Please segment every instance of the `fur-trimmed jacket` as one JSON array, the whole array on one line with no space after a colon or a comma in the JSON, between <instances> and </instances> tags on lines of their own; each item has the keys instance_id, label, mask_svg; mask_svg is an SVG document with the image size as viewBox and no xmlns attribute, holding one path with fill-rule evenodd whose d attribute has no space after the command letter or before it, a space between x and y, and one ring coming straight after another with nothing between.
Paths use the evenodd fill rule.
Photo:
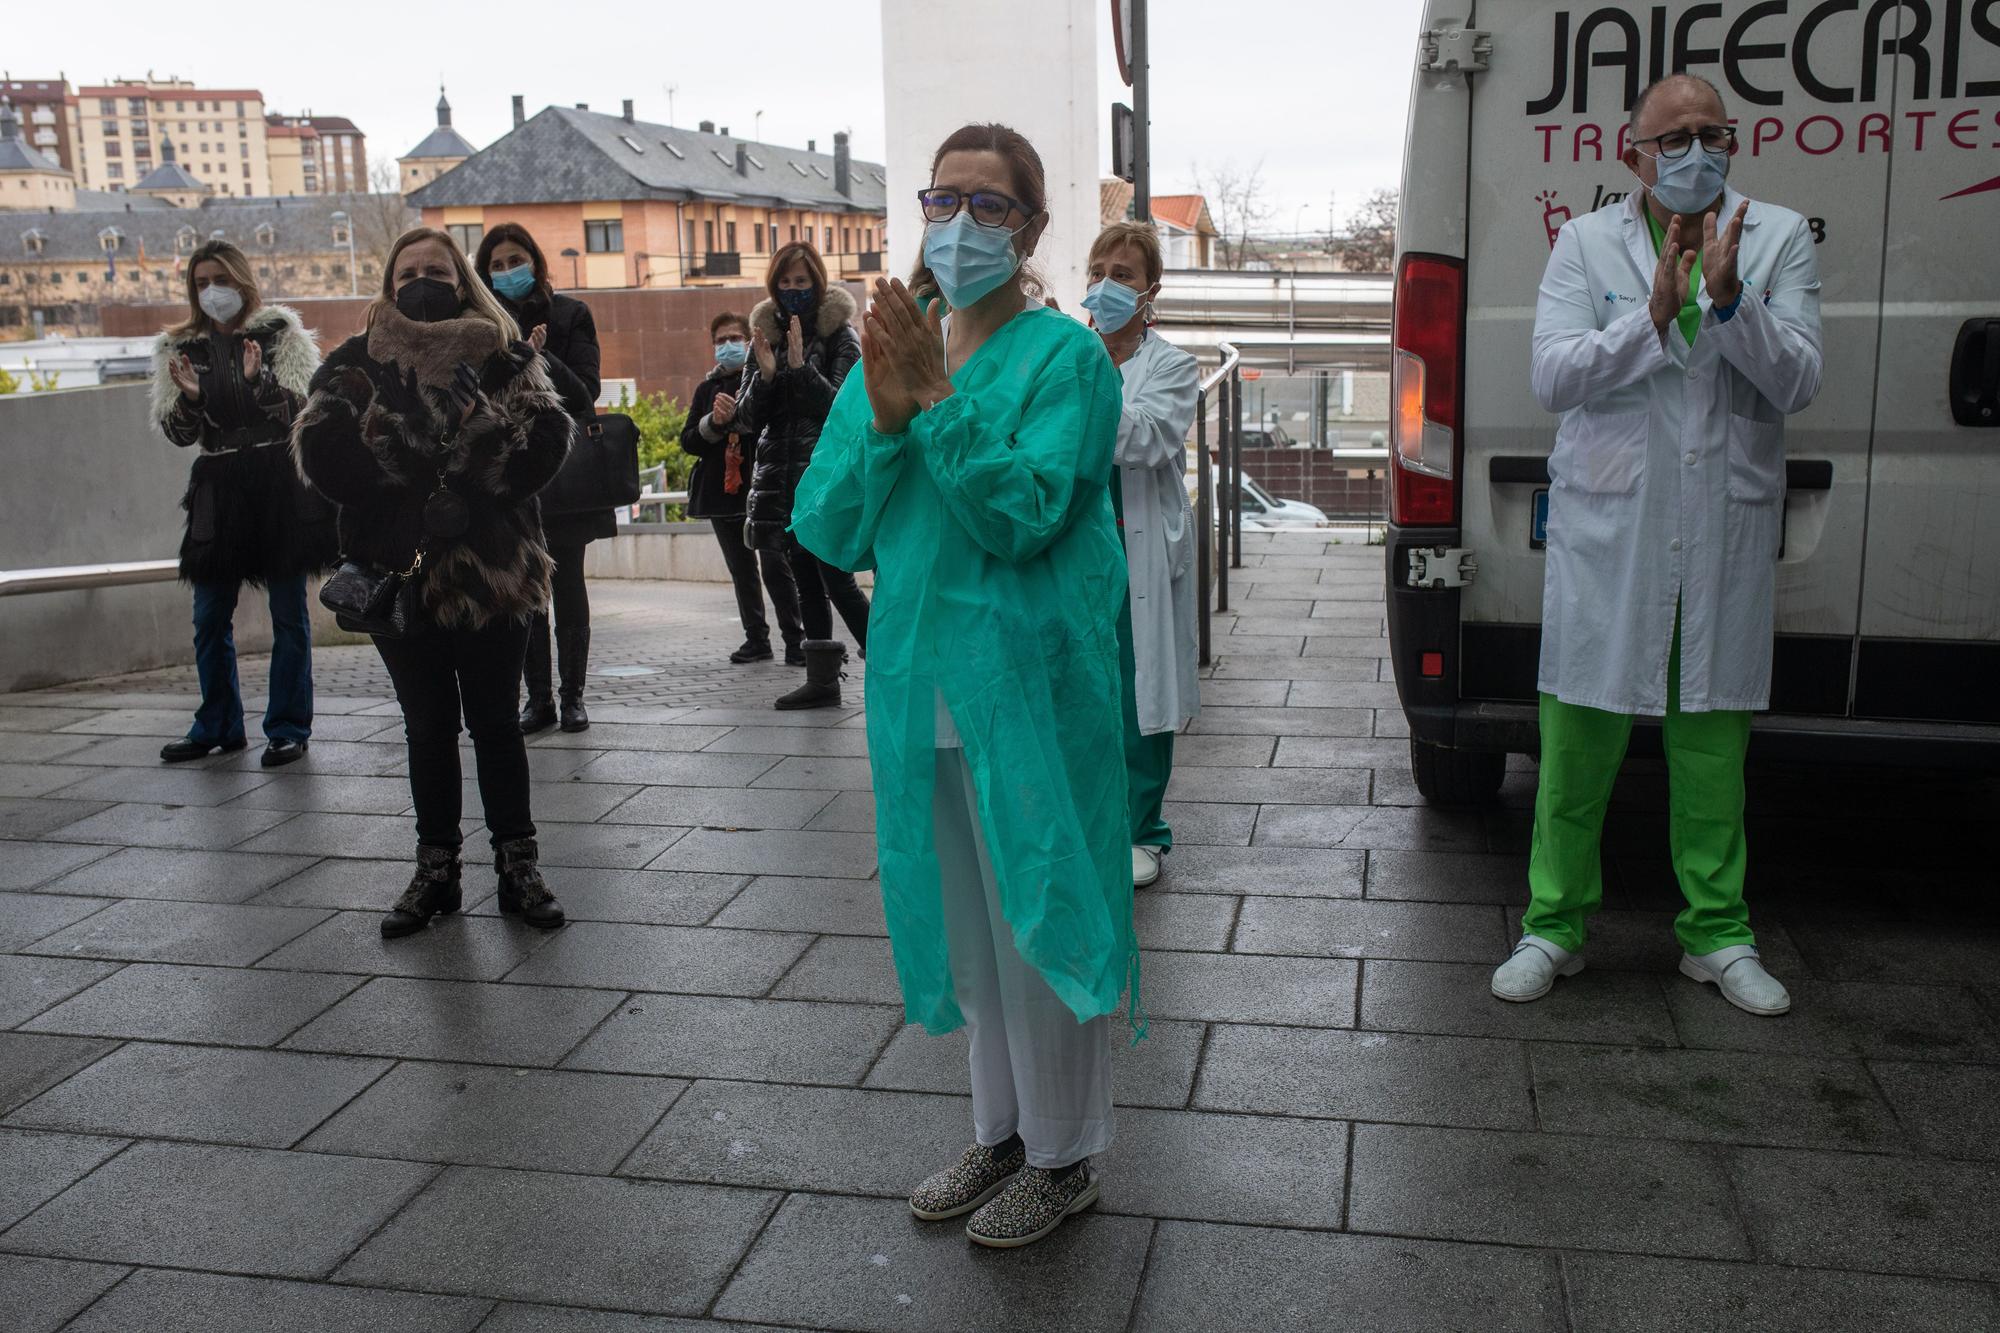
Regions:
<instances>
[{"instance_id":1,"label":"fur-trimmed jacket","mask_svg":"<svg viewBox=\"0 0 2000 1333\"><path fill-rule=\"evenodd\" d=\"M154 343L150 407L153 426L174 445L199 448L181 504L187 516L180 554L180 577L190 583L262 582L330 569L336 549L332 507L305 487L285 446L320 356L313 339L293 309L265 304L248 316L238 332L162 333ZM200 400L189 400L171 378L169 364L186 355L202 387ZM245 342L258 344L263 367L253 381L241 373Z\"/></svg>"},{"instance_id":2,"label":"fur-trimmed jacket","mask_svg":"<svg viewBox=\"0 0 2000 1333\"><path fill-rule=\"evenodd\" d=\"M829 410L844 379L861 357L860 339L851 324L857 309L853 296L842 287L829 287L824 293L802 340L802 364L789 366L787 349L789 321L769 298L755 305L750 316L753 330L762 333L775 355L777 370L770 380L763 379L753 356L737 410L737 428L757 441L748 505L747 544L760 549L779 546L790 523L795 490L806 469Z\"/></svg>"},{"instance_id":3,"label":"fur-trimmed jacket","mask_svg":"<svg viewBox=\"0 0 2000 1333\"><path fill-rule=\"evenodd\" d=\"M570 446L573 423L530 343L503 345L496 325L472 316L418 324L391 307L376 312L367 331L351 338L332 353L312 380L310 395L294 427L293 446L301 473L339 506L340 549L346 559L382 568L407 569L425 536L426 499L442 487L465 503L469 523L458 537L429 537L418 585L418 603L428 623L450 629L478 629L499 618L526 618L548 602L552 567L533 496L557 473ZM456 428L449 387L460 364L471 366L478 376L479 396L473 412Z\"/></svg>"}]
</instances>

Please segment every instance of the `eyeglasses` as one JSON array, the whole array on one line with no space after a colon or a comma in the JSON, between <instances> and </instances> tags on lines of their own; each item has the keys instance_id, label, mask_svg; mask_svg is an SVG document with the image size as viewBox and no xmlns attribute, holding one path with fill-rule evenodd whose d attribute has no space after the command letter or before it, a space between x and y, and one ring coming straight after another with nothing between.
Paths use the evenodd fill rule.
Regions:
<instances>
[{"instance_id":1,"label":"eyeglasses","mask_svg":"<svg viewBox=\"0 0 2000 1333\"><path fill-rule=\"evenodd\" d=\"M1016 211L1031 217L1035 211L1012 197L999 192L977 191L966 194L955 190L932 188L918 191L918 197L926 222L941 223L950 221L968 207L975 224L990 228L1004 228L1010 215Z\"/></svg>"},{"instance_id":2,"label":"eyeglasses","mask_svg":"<svg viewBox=\"0 0 2000 1333\"><path fill-rule=\"evenodd\" d=\"M1697 139L1705 151L1712 153L1723 153L1732 148L1736 141L1736 131L1733 127L1712 125L1703 128L1695 134L1680 130L1633 141L1635 147L1650 143L1658 145L1658 153L1648 155L1672 160L1684 157Z\"/></svg>"}]
</instances>

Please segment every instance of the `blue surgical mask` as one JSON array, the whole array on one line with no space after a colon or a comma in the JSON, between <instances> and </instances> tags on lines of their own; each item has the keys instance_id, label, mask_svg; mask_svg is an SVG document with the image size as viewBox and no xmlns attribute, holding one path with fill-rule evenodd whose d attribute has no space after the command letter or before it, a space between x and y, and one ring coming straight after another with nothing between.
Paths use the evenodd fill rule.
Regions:
<instances>
[{"instance_id":1,"label":"blue surgical mask","mask_svg":"<svg viewBox=\"0 0 2000 1333\"><path fill-rule=\"evenodd\" d=\"M817 304L817 293L812 287L780 289L777 294L779 305L787 315L802 317L812 312Z\"/></svg>"},{"instance_id":2,"label":"blue surgical mask","mask_svg":"<svg viewBox=\"0 0 2000 1333\"><path fill-rule=\"evenodd\" d=\"M955 310L964 309L979 301L1013 276L1022 261L1013 245L1014 232L975 224L970 212L963 210L947 222L927 224L923 244L924 263L933 274L948 305Z\"/></svg>"},{"instance_id":3,"label":"blue surgical mask","mask_svg":"<svg viewBox=\"0 0 2000 1333\"><path fill-rule=\"evenodd\" d=\"M523 264L507 270L490 272L489 282L494 291L509 300L518 301L527 296L536 286L532 264Z\"/></svg>"},{"instance_id":4,"label":"blue surgical mask","mask_svg":"<svg viewBox=\"0 0 2000 1333\"><path fill-rule=\"evenodd\" d=\"M740 369L746 364L749 352L748 345L741 340L720 343L715 350L715 359L718 365L725 369L732 370Z\"/></svg>"},{"instance_id":5,"label":"blue surgical mask","mask_svg":"<svg viewBox=\"0 0 2000 1333\"><path fill-rule=\"evenodd\" d=\"M1730 156L1728 152L1712 153L1696 143L1679 159L1657 158L1657 182L1651 193L1662 205L1683 216L1692 216L1718 199L1722 192L1728 173Z\"/></svg>"},{"instance_id":6,"label":"blue surgical mask","mask_svg":"<svg viewBox=\"0 0 2000 1333\"><path fill-rule=\"evenodd\" d=\"M1115 332L1125 328L1137 312L1141 294L1125 284L1108 279L1091 284L1082 300L1083 307L1090 312L1098 329L1102 332Z\"/></svg>"}]
</instances>

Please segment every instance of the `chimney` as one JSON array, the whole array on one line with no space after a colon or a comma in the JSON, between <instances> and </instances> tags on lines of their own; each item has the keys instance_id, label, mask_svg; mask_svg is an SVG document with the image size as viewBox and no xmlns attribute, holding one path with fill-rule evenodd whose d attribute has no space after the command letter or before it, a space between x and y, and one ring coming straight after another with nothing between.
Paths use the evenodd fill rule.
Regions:
<instances>
[{"instance_id":1,"label":"chimney","mask_svg":"<svg viewBox=\"0 0 2000 1333\"><path fill-rule=\"evenodd\" d=\"M622 119L629 124L634 123L634 104L632 99L624 99L622 103Z\"/></svg>"},{"instance_id":2,"label":"chimney","mask_svg":"<svg viewBox=\"0 0 2000 1333\"><path fill-rule=\"evenodd\" d=\"M834 183L836 191L844 197L851 197L851 164L848 132L842 131L834 134Z\"/></svg>"},{"instance_id":3,"label":"chimney","mask_svg":"<svg viewBox=\"0 0 2000 1333\"><path fill-rule=\"evenodd\" d=\"M525 96L517 94L512 96L512 109L513 125L518 128L525 122Z\"/></svg>"},{"instance_id":4,"label":"chimney","mask_svg":"<svg viewBox=\"0 0 2000 1333\"><path fill-rule=\"evenodd\" d=\"M575 104L575 109L588 112L589 108L588 104L583 102L579 102Z\"/></svg>"},{"instance_id":5,"label":"chimney","mask_svg":"<svg viewBox=\"0 0 2000 1333\"><path fill-rule=\"evenodd\" d=\"M735 171L740 176L747 176L748 168L748 159L747 146L741 143L737 143L735 151Z\"/></svg>"},{"instance_id":6,"label":"chimney","mask_svg":"<svg viewBox=\"0 0 2000 1333\"><path fill-rule=\"evenodd\" d=\"M816 139L809 139L807 142L807 151L810 153L816 153Z\"/></svg>"},{"instance_id":7,"label":"chimney","mask_svg":"<svg viewBox=\"0 0 2000 1333\"><path fill-rule=\"evenodd\" d=\"M707 120L701 120L698 125L699 132L705 134L713 134L715 130L714 122Z\"/></svg>"},{"instance_id":8,"label":"chimney","mask_svg":"<svg viewBox=\"0 0 2000 1333\"><path fill-rule=\"evenodd\" d=\"M719 136L724 137L728 137L730 132L728 126L722 126L718 131Z\"/></svg>"}]
</instances>

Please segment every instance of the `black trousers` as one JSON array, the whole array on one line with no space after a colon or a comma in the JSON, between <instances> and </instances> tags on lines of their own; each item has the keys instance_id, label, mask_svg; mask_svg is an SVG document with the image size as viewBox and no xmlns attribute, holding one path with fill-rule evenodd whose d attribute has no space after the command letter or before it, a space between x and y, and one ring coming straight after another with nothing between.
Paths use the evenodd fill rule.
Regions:
<instances>
[{"instance_id":1,"label":"black trousers","mask_svg":"<svg viewBox=\"0 0 2000 1333\"><path fill-rule=\"evenodd\" d=\"M832 608L836 608L857 646L865 651L870 604L852 574L827 564L800 545L794 535L786 533L786 550L797 587L800 614L807 637L813 640L829 640L832 635Z\"/></svg>"},{"instance_id":2,"label":"black trousers","mask_svg":"<svg viewBox=\"0 0 2000 1333\"><path fill-rule=\"evenodd\" d=\"M801 618L798 592L787 551L781 549L754 551L746 545L743 516L711 518L711 525L734 586L740 616L748 641L769 644L770 628L763 609L763 591L768 593L777 618L782 640L787 647L797 646L801 638ZM761 566L762 592L759 584Z\"/></svg>"},{"instance_id":3,"label":"black trousers","mask_svg":"<svg viewBox=\"0 0 2000 1333\"><path fill-rule=\"evenodd\" d=\"M392 681L405 720L410 784L420 845L456 849L461 845L462 787L458 742L461 714L472 739L481 801L493 844L536 835L530 808L530 779L524 739L517 723L522 662L528 641L526 624L502 619L476 631L430 629L407 639L374 639Z\"/></svg>"},{"instance_id":4,"label":"black trousers","mask_svg":"<svg viewBox=\"0 0 2000 1333\"><path fill-rule=\"evenodd\" d=\"M552 597L555 623L558 628L588 628L590 621L590 609L585 573L585 544L550 547L550 552L554 565L552 580Z\"/></svg>"}]
</instances>

